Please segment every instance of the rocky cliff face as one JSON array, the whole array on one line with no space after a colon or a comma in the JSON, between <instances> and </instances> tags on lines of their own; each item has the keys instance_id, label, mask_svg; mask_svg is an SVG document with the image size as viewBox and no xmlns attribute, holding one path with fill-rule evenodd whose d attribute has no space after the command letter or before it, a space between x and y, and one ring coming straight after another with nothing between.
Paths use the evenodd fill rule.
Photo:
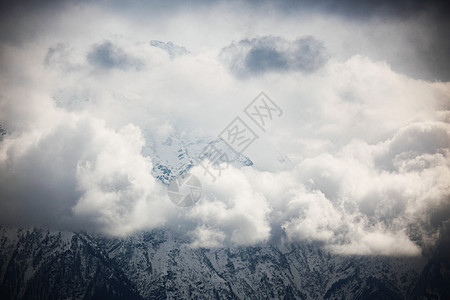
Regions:
<instances>
[{"instance_id":1,"label":"rocky cliff face","mask_svg":"<svg viewBox=\"0 0 450 300\"><path fill-rule=\"evenodd\" d=\"M3 227L0 231L0 294L2 299L403 299L420 298L449 299L449 262L442 259L375 257L347 257L334 255L324 252L319 246L295 244L266 244L258 246L214 249L191 248L187 242L169 230L161 230L137 234L126 238L111 238L80 233L51 231L38 228L17 228Z\"/></svg>"},{"instance_id":2,"label":"rocky cliff face","mask_svg":"<svg viewBox=\"0 0 450 300\"><path fill-rule=\"evenodd\" d=\"M120 269L116 267L92 238L88 235L65 232L59 232L35 229L2 228L0 236L0 294L2 299L139 299L140 295L136 291L133 284Z\"/></svg>"}]
</instances>

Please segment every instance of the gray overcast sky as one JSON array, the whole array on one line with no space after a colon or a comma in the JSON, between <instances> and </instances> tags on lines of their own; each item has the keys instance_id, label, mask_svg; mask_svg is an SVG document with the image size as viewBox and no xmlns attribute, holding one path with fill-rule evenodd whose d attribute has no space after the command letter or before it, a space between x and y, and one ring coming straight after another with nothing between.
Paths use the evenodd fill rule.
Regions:
<instances>
[{"instance_id":1,"label":"gray overcast sky","mask_svg":"<svg viewBox=\"0 0 450 300\"><path fill-rule=\"evenodd\" d=\"M364 45L357 43L348 47L346 55L359 54L363 53L379 60L386 60L398 71L420 79L449 81L450 77L450 68L448 60L450 53L450 42L447 38L450 34L450 22L448 18L450 11L450 6L447 1L356 1L352 0L338 1L331 0L325 1L233 1L229 2L221 1L131 1L125 5L122 1L100 1L96 2L76 1L7 1L2 4L2 27L0 31L2 40L6 42L18 42L26 40L37 33L48 19L44 20L39 17L44 15L50 19L69 7L82 7L89 4L97 7L101 10L113 12L127 18L145 22L149 18L155 18L163 20L181 12L200 10L210 10L214 7L222 6L237 7L245 11L249 11L250 16L256 12L263 17L275 14L282 18L302 18L306 15L313 14L321 14L334 18L339 18L357 27L373 23L381 25L385 22L393 22L400 26L408 27L401 32L377 31L370 31L370 25L366 33L367 38L378 42L378 46L374 50L371 45ZM400 49L393 39L400 39L405 48ZM216 18L221 18L219 13ZM228 26L225 21L223 26Z\"/></svg>"}]
</instances>

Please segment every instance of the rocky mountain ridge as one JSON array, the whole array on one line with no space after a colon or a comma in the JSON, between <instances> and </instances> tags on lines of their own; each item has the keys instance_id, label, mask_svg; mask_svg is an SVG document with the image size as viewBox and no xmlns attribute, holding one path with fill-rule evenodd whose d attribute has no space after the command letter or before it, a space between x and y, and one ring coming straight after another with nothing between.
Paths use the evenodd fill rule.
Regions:
<instances>
[{"instance_id":1,"label":"rocky mountain ridge","mask_svg":"<svg viewBox=\"0 0 450 300\"><path fill-rule=\"evenodd\" d=\"M428 259L420 257L392 257L338 256L323 251L319 245L303 244L265 244L253 246L213 249L193 248L173 231L166 229L140 233L124 238L114 238L91 234L48 230L41 228L27 228L1 227L0 232L0 294L3 299L303 299L449 299L449 261L436 258Z\"/></svg>"}]
</instances>

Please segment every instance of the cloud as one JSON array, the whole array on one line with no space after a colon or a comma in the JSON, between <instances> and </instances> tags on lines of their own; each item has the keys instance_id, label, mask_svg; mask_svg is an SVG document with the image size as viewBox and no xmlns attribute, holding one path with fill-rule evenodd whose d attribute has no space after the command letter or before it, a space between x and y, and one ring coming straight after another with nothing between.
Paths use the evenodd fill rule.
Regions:
<instances>
[{"instance_id":1,"label":"cloud","mask_svg":"<svg viewBox=\"0 0 450 300\"><path fill-rule=\"evenodd\" d=\"M199 248L197 247L210 248L223 247L226 236L224 232L218 230L213 228L209 228L204 225L197 227L194 231L190 232L191 235L194 242L190 244L192 247Z\"/></svg>"},{"instance_id":2,"label":"cloud","mask_svg":"<svg viewBox=\"0 0 450 300\"><path fill-rule=\"evenodd\" d=\"M421 27L425 20L388 18L381 25L374 18L364 22L333 17L319 9L315 16L293 11L266 10L247 4L198 4L195 10L179 7L175 10L156 9L162 17L142 3L142 11L121 13L118 5L104 9L96 3L59 7L50 25L45 12L36 13L25 25L26 13L15 21L9 19L2 24L14 24L18 29L1 38L0 73L0 125L5 130L0 145L0 220L2 224L41 225L74 230L84 229L120 236L164 226L176 230L194 247L215 247L276 242L319 243L327 250L347 255L416 255L423 251L437 251L447 245L450 169L449 142L450 83L419 80L398 72L390 50L403 57L418 58L415 46L399 37L423 37L433 28ZM170 161L178 152L158 151L169 137L183 141L188 153L197 151L194 141L214 139L237 115L245 118L242 111L262 89L284 110L244 153L255 163L250 167L230 167L213 183L199 166L191 169L202 181L204 197L192 208L178 208L169 201L164 185L152 176L153 161ZM190 50L191 55L180 55L173 59L162 49L150 45L153 39L168 41ZM407 59L409 66L425 77L427 60ZM426 31L416 36L408 30L413 25ZM222 27L222 19L226 19L236 27ZM37 25L34 35L27 32L35 20ZM90 20L80 24L81 16ZM387 41L385 50L379 40Z\"/></svg>"},{"instance_id":3,"label":"cloud","mask_svg":"<svg viewBox=\"0 0 450 300\"><path fill-rule=\"evenodd\" d=\"M269 198L272 211L270 218L272 227L280 226L285 234L288 241L319 242L331 251L343 254L412 255L418 255L422 249L432 248L437 239L429 237L443 230L441 221L429 223L428 218L446 220L445 211L439 218L434 210L438 208L443 209L448 206L450 190L447 183L450 177L448 148L434 148L439 152L429 155L424 148L412 154L407 147L403 153L407 155L390 154L389 160L402 163L398 166L414 164L414 168L399 167L394 170L386 171L383 165L376 163L378 157L386 155L396 144L396 137L415 124L399 130L392 139L374 144L369 144L364 141L353 141L334 154L324 153L304 160L297 164L293 171L284 171L280 173L267 173L251 172L247 175L251 180L254 189ZM441 126L445 126L447 133L450 128L448 124L435 123L434 127L439 133ZM422 139L419 135L409 141L421 144Z\"/></svg>"},{"instance_id":4,"label":"cloud","mask_svg":"<svg viewBox=\"0 0 450 300\"><path fill-rule=\"evenodd\" d=\"M202 180L204 192L204 196L201 202L189 211L187 217L195 221L199 220L202 228L194 230L194 236L201 238L195 240L193 245L198 246L207 247L209 242L204 238L204 234L209 234L210 230L215 230L214 236L221 236L221 245L227 244L232 245L253 244L266 241L270 235L270 229L268 216L270 211L270 207L268 202L264 195L254 190L245 174L231 166L224 175L219 177L216 182L212 183L211 180ZM203 168L198 166L191 172L201 178L206 179ZM213 244L217 242L214 237Z\"/></svg>"},{"instance_id":5,"label":"cloud","mask_svg":"<svg viewBox=\"0 0 450 300\"><path fill-rule=\"evenodd\" d=\"M434 165L433 160L439 156L444 154L450 144L450 134L448 124L441 122L424 122L422 123L413 123L400 130L394 137L391 142L387 153L378 157L379 163L383 164L383 159L385 160L384 164L389 168L395 167L399 168L416 169L420 169ZM412 158L415 161L411 162Z\"/></svg>"},{"instance_id":6,"label":"cloud","mask_svg":"<svg viewBox=\"0 0 450 300\"><path fill-rule=\"evenodd\" d=\"M51 126L40 132L27 133L15 138L7 138L2 142L1 153L1 196L3 209L1 215L2 222L15 223L21 225L36 223L75 229L97 230L116 235L123 235L144 228L153 228L164 223L164 213L159 213L167 205L165 190L151 175L152 162L141 154L143 143L140 129L132 125L127 125L117 132L106 127L104 122L84 113L80 115L56 111L57 118ZM144 212L156 214L152 217L146 216Z\"/></svg>"},{"instance_id":7,"label":"cloud","mask_svg":"<svg viewBox=\"0 0 450 300\"><path fill-rule=\"evenodd\" d=\"M63 68L70 69L69 57L70 55L68 50L67 50L65 45L61 43L59 43L53 47L50 47L44 59L44 64L48 66L59 66Z\"/></svg>"},{"instance_id":8,"label":"cloud","mask_svg":"<svg viewBox=\"0 0 450 300\"><path fill-rule=\"evenodd\" d=\"M362 28L364 38L361 40L350 29L336 36L353 54L362 54L377 60L385 60L397 71L418 79L449 81L450 75L448 57L450 42L445 37L450 34L448 14L450 10L449 2L437 0L424 2L415 0L399 1L372 1L366 2L350 0L342 1L329 0L325 1L297 0L287 0L274 3L268 1L264 2L253 2L253 10L260 10L267 15L269 11L280 13L282 19L292 18L298 21L311 15L315 20L318 15L324 15L331 19L340 19L351 26ZM329 24L326 28L330 29L334 25ZM372 41L368 43L364 42L365 38ZM348 41L342 36L348 34Z\"/></svg>"},{"instance_id":9,"label":"cloud","mask_svg":"<svg viewBox=\"0 0 450 300\"><path fill-rule=\"evenodd\" d=\"M327 60L325 49L321 42L310 36L297 39L291 43L280 37L266 36L261 38L246 39L232 44L222 49L221 56L224 61L229 67L232 73L239 77L256 76L271 72L301 71L307 73L315 71L323 65Z\"/></svg>"},{"instance_id":10,"label":"cloud","mask_svg":"<svg viewBox=\"0 0 450 300\"><path fill-rule=\"evenodd\" d=\"M137 59L128 55L120 48L114 45L109 41L102 42L104 43L94 45L92 50L88 53L87 58L88 62L94 66L103 69L126 69L133 68L138 69L144 64Z\"/></svg>"}]
</instances>

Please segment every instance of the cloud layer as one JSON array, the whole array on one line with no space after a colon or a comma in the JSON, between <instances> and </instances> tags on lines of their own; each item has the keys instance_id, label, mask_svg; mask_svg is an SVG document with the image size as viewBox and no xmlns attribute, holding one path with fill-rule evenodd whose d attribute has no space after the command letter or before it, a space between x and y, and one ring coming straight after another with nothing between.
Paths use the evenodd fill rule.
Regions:
<instances>
[{"instance_id":1,"label":"cloud layer","mask_svg":"<svg viewBox=\"0 0 450 300\"><path fill-rule=\"evenodd\" d=\"M211 6L198 5L196 10L184 9L182 5L170 12L160 7L165 18L142 18L138 12L119 12L114 4L106 10L95 4L74 6L67 4L49 22L46 9L34 16L42 30L34 38L23 32L29 24L18 23L13 35L2 35L0 67L0 126L7 131L0 142L0 223L25 225L36 224L75 230L90 230L121 236L165 226L174 229L190 240L193 247L217 247L225 245L244 245L278 241L319 243L332 252L348 254L416 255L447 242L450 201L450 83L418 80L392 69L394 64L375 58L387 55L377 39L386 31L403 33L400 20L394 18L381 25L372 25L370 36L361 22L361 28L323 12L301 19L281 11L264 14L246 5L219 3ZM230 167L213 183L199 165L191 169L202 181L204 196L195 206L187 209L174 206L167 196L166 187L152 176L153 157L147 156L171 135L187 141L212 139L263 90L285 111L244 153L255 163L250 167ZM206 29L201 17L205 11L228 18L238 28L224 29L212 16ZM104 21L78 24L81 15ZM410 44L392 44L398 52L408 51ZM409 24L420 25L423 19L411 20ZM351 41L357 50L342 46ZM411 61L415 70L423 61ZM15 24L8 18L3 24Z\"/></svg>"},{"instance_id":2,"label":"cloud layer","mask_svg":"<svg viewBox=\"0 0 450 300\"><path fill-rule=\"evenodd\" d=\"M265 37L242 40L224 48L221 53L222 58L229 67L232 73L239 77L256 76L271 72L296 71L301 71L307 73L315 71L326 62L327 58L324 47L321 42L310 36L298 39L292 42L289 42L280 37L266 36Z\"/></svg>"}]
</instances>

